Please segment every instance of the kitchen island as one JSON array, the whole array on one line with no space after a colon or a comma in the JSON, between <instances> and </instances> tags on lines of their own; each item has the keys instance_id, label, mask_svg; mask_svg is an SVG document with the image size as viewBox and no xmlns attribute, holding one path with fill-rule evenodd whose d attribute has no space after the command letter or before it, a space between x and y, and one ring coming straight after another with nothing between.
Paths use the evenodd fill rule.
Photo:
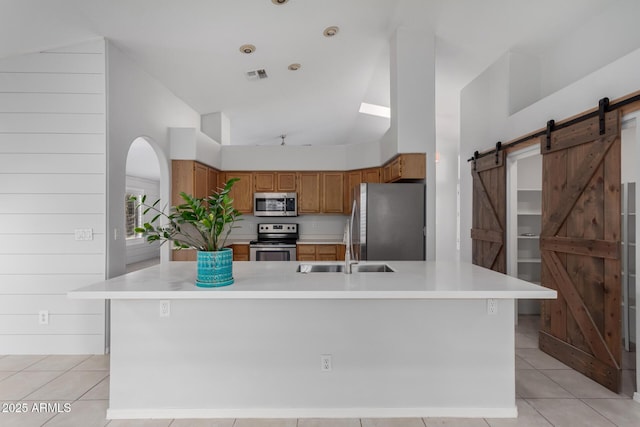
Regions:
<instances>
[{"instance_id":1,"label":"kitchen island","mask_svg":"<svg viewBox=\"0 0 640 427\"><path fill-rule=\"evenodd\" d=\"M70 298L111 299L111 360L109 418L310 417L516 417L515 392L514 303L517 298L538 299L556 298L555 291L465 263L395 261L387 263L395 272L311 273L297 273L299 262L234 262L235 285L209 290L195 287L195 262L168 262L69 292Z\"/></svg>"}]
</instances>

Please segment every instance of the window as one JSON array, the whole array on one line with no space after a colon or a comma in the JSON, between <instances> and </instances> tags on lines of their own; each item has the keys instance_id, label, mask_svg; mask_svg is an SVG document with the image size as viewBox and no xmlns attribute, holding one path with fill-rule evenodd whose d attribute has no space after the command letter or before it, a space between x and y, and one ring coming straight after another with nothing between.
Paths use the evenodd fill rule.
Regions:
<instances>
[{"instance_id":1,"label":"window","mask_svg":"<svg viewBox=\"0 0 640 427\"><path fill-rule=\"evenodd\" d=\"M134 239L141 238L143 234L134 232L136 227L143 227L142 214L142 209L138 206L142 198L142 194L136 194L128 191L125 196L125 207L126 229L126 239Z\"/></svg>"}]
</instances>

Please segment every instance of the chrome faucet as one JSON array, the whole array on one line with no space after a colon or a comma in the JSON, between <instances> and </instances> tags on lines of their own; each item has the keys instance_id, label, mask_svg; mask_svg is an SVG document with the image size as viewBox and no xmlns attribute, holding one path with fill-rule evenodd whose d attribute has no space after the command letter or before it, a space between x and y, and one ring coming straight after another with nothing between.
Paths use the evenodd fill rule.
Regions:
<instances>
[{"instance_id":1,"label":"chrome faucet","mask_svg":"<svg viewBox=\"0 0 640 427\"><path fill-rule=\"evenodd\" d=\"M354 215L356 210L356 204L355 199L352 208L352 212L349 220L346 225L345 246L345 263L344 274L352 274L352 265L358 263L357 259L354 262L351 258L352 254L352 231Z\"/></svg>"}]
</instances>

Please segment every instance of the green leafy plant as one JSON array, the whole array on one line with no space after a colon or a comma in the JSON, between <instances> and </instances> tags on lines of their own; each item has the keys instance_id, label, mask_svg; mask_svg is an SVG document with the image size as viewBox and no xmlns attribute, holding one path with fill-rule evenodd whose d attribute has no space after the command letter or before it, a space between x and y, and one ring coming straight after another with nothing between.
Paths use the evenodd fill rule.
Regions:
<instances>
[{"instance_id":1,"label":"green leafy plant","mask_svg":"<svg viewBox=\"0 0 640 427\"><path fill-rule=\"evenodd\" d=\"M150 221L135 229L136 233L141 233L149 243L157 241L172 241L177 248L190 248L202 251L219 251L223 249L230 232L234 228L238 228L234 224L241 219L241 213L233 207L233 199L230 198L229 193L233 185L240 178L232 178L225 183L223 187L209 196L202 198L196 198L181 191L180 195L186 203L171 207L169 213L165 213L166 207L161 209L157 206L161 203L159 199L150 205L146 203L146 196L143 196L138 206L144 209L143 214L147 216L148 212L156 213Z\"/></svg>"}]
</instances>

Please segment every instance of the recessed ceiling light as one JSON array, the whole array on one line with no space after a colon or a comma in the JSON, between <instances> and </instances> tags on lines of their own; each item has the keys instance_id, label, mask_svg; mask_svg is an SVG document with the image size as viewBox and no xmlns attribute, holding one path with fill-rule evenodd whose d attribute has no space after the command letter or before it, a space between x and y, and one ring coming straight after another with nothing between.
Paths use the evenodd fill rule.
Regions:
<instances>
[{"instance_id":1,"label":"recessed ceiling light","mask_svg":"<svg viewBox=\"0 0 640 427\"><path fill-rule=\"evenodd\" d=\"M288 2L290 0L272 0L272 3L276 5L282 5Z\"/></svg>"},{"instance_id":2,"label":"recessed ceiling light","mask_svg":"<svg viewBox=\"0 0 640 427\"><path fill-rule=\"evenodd\" d=\"M359 112L365 114L373 115L379 117L390 118L390 108L378 105L366 103L362 102L360 107Z\"/></svg>"},{"instance_id":3,"label":"recessed ceiling light","mask_svg":"<svg viewBox=\"0 0 640 427\"><path fill-rule=\"evenodd\" d=\"M244 45L243 45L239 48L240 52L247 54L249 54L253 53L256 49L256 48L254 45L250 44L246 44Z\"/></svg>"},{"instance_id":4,"label":"recessed ceiling light","mask_svg":"<svg viewBox=\"0 0 640 427\"><path fill-rule=\"evenodd\" d=\"M336 35L339 31L339 27L335 26L329 26L331 27L327 27L323 32L323 35L326 37L332 37Z\"/></svg>"},{"instance_id":5,"label":"recessed ceiling light","mask_svg":"<svg viewBox=\"0 0 640 427\"><path fill-rule=\"evenodd\" d=\"M301 68L301 64L297 63L293 63L288 66L288 69L292 71L296 71L300 69Z\"/></svg>"}]
</instances>

